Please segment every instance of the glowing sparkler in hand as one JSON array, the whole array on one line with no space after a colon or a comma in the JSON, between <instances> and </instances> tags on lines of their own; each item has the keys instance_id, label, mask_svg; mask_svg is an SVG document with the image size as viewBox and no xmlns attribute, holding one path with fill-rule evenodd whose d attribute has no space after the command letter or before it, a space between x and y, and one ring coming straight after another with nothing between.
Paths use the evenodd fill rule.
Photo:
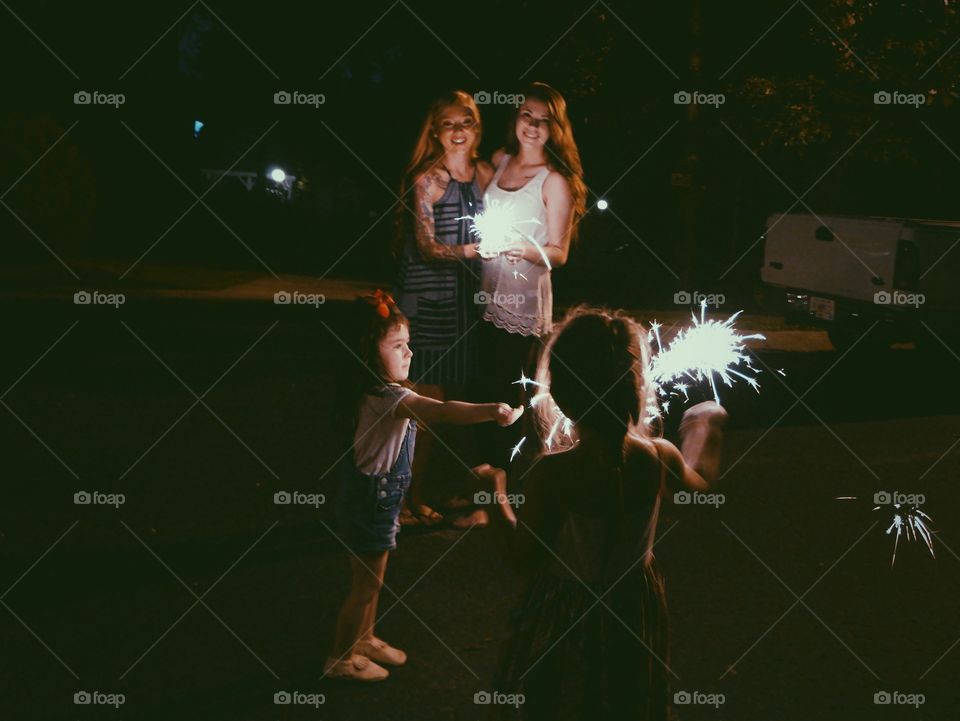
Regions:
<instances>
[{"instance_id":1,"label":"glowing sparkler in hand","mask_svg":"<svg viewBox=\"0 0 960 721\"><path fill-rule=\"evenodd\" d=\"M732 386L737 377L759 392L759 385L753 374L760 372L751 365L744 343L748 340L766 340L762 334L741 335L732 327L742 311L734 314L727 321L709 320L705 319L706 301L701 303L701 317L693 316L693 326L681 330L665 350L660 335L661 325L655 321L650 324L649 339L652 344L655 340L657 353L652 357L647 372L656 394L664 400L659 402L651 397L646 406L647 424L670 410L670 396L689 401L690 383L683 381L690 379L697 382L708 381L713 392L715 400L720 403L714 376L719 377L727 386ZM546 449L553 452L558 440L558 432L563 432L567 442L559 445L568 447L576 442L572 420L564 415L550 395L548 386L526 377L524 372L514 384L520 384L525 389L530 385L543 389L530 399L530 408L547 403L540 411L549 428L543 441ZM519 447L513 449L515 455Z\"/></svg>"},{"instance_id":2,"label":"glowing sparkler in hand","mask_svg":"<svg viewBox=\"0 0 960 721\"><path fill-rule=\"evenodd\" d=\"M660 325L655 322L651 324L651 340L656 340L659 352L652 358L649 370L651 380L656 384L658 392L661 396L669 395L669 385L681 391L686 398L688 386L680 380L686 378L698 381L708 381L713 392L716 403L720 402L714 377L721 379L728 386L732 386L735 378L739 378L759 392L759 385L755 377L734 369L739 366L754 374L760 372L750 364L750 358L745 351L744 340L766 340L762 334L739 335L732 326L742 310L725 321L705 320L706 304L703 300L699 319L693 315L693 326L681 330L665 350L661 347L659 331Z\"/></svg>"},{"instance_id":3,"label":"glowing sparkler in hand","mask_svg":"<svg viewBox=\"0 0 960 721\"><path fill-rule=\"evenodd\" d=\"M525 241L531 243L539 252L547 269L552 268L544 249L518 227L524 224L541 224L537 218L517 220L509 204L493 198L481 213L474 216L462 216L456 220L471 220L470 229L481 239L476 251L482 258L489 259L505 253L517 246L519 242Z\"/></svg>"}]
</instances>

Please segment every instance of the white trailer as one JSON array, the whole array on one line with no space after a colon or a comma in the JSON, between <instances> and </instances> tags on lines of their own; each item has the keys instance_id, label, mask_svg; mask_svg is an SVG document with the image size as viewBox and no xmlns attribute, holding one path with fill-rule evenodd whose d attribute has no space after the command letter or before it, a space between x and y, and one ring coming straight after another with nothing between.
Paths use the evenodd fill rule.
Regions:
<instances>
[{"instance_id":1,"label":"white trailer","mask_svg":"<svg viewBox=\"0 0 960 721\"><path fill-rule=\"evenodd\" d=\"M766 221L762 280L774 293L786 315L810 321L827 329L832 342L839 350L859 341L873 347L898 342L930 340L934 334L948 342L960 336L960 247L960 222L875 217L801 214L773 214Z\"/></svg>"}]
</instances>

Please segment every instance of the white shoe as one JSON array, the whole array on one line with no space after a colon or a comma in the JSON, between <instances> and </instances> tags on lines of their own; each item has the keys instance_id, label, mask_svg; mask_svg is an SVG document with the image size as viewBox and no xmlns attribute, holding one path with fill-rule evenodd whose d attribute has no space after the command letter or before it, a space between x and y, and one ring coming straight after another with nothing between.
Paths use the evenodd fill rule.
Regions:
<instances>
[{"instance_id":1,"label":"white shoe","mask_svg":"<svg viewBox=\"0 0 960 721\"><path fill-rule=\"evenodd\" d=\"M329 657L324 664L324 676L335 679L363 681L368 682L385 680L389 675L388 671L364 655L355 654L347 658L339 661Z\"/></svg>"}]
</instances>

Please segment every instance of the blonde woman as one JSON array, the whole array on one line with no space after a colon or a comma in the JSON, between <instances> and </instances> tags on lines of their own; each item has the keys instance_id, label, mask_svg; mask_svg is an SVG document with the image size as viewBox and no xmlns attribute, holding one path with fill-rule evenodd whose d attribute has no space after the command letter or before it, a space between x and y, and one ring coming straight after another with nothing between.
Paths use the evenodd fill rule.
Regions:
<instances>
[{"instance_id":1,"label":"blonde woman","mask_svg":"<svg viewBox=\"0 0 960 721\"><path fill-rule=\"evenodd\" d=\"M395 247L400 256L400 269L395 294L399 308L410 321L410 346L414 354L410 374L420 393L441 401L462 394L464 386L479 375L477 328L480 307L474 299L479 288L480 272L476 240L465 218L481 212L483 193L494 172L489 163L479 159L477 151L481 138L481 119L473 96L459 89L435 100L427 112L400 188L401 203L397 212ZM440 523L442 515L423 503L420 483L429 454L429 434L422 434L421 451L413 470L414 482L410 489L409 506L400 518L404 525Z\"/></svg>"}]
</instances>

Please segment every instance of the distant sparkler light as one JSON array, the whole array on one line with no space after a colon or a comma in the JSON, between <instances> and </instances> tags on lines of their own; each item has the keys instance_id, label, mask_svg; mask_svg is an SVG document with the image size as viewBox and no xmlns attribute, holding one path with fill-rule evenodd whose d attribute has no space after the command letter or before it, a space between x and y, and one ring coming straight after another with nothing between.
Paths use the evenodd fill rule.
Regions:
<instances>
[{"instance_id":1,"label":"distant sparkler light","mask_svg":"<svg viewBox=\"0 0 960 721\"><path fill-rule=\"evenodd\" d=\"M916 541L918 536L924 541L931 555L935 558L932 541L932 534L926 522L933 520L916 505L904 506L900 504L893 504L894 514L891 525L884 531L889 536L895 529L894 546L891 562L891 568L895 563L898 544L902 533L907 541ZM880 510L881 506L876 506L873 511Z\"/></svg>"},{"instance_id":2,"label":"distant sparkler light","mask_svg":"<svg viewBox=\"0 0 960 721\"><path fill-rule=\"evenodd\" d=\"M892 507L893 515L891 525L885 529L885 534L889 535L895 532L893 549L890 567L894 566L900 538L904 536L906 541L917 541L918 537L924 542L933 558L935 558L932 532L927 522L933 522L932 518L920 509L920 503L901 503L893 502ZM835 500L857 500L858 496L839 496ZM875 512L885 507L884 505L877 505L872 509Z\"/></svg>"}]
</instances>

